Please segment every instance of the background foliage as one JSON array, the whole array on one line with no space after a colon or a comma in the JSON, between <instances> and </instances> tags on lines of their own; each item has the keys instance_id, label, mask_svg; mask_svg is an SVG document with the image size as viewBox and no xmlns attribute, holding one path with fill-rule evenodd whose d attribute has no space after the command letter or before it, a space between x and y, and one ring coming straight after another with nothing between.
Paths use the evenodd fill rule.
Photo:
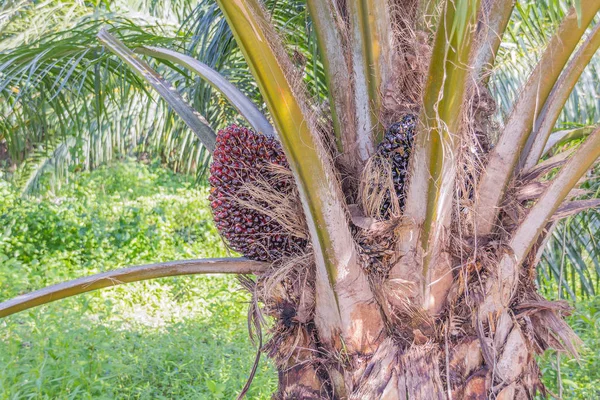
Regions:
<instances>
[{"instance_id":1,"label":"background foliage","mask_svg":"<svg viewBox=\"0 0 600 400\"><path fill-rule=\"evenodd\" d=\"M231 276L169 278L131 284L68 299L0 320L0 399L110 399L119 398L162 399L233 399L243 386L254 360L255 348L249 341L246 326L247 295ZM0 301L60 281L119 267L177 259L227 256L226 252L212 225L204 187L192 188L193 180L173 174L164 169L128 162L73 176L74 182L55 192L49 191L40 198L22 199L6 181L0 181ZM263 359L249 398L268 399L275 388L276 376L267 361Z\"/></svg>"}]
</instances>

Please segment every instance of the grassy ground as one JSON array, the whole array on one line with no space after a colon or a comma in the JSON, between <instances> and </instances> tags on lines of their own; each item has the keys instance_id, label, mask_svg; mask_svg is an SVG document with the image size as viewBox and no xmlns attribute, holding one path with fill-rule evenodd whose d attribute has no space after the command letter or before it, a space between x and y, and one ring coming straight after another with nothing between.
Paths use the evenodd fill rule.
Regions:
<instances>
[{"instance_id":1,"label":"grassy ground","mask_svg":"<svg viewBox=\"0 0 600 400\"><path fill-rule=\"evenodd\" d=\"M246 329L246 293L241 292L234 277L216 276L170 278L127 285L56 302L0 321L0 399L227 399L234 398L244 384L253 362L255 349L249 341ZM213 230L206 202L207 191L191 189L191 182L158 169L126 164L78 176L76 184L38 200L21 200L4 184L0 183L0 300L67 279L125 266L176 259L225 256L224 247ZM268 363L263 361L248 397L255 399L268 399L276 386L276 376Z\"/></svg>"},{"instance_id":2,"label":"grassy ground","mask_svg":"<svg viewBox=\"0 0 600 400\"><path fill-rule=\"evenodd\" d=\"M179 277L126 285L65 300L0 320L0 399L232 399L243 386L254 358L255 349L249 341L246 329L246 310L247 294L241 291L233 277ZM161 169L127 163L76 176L72 185L37 199L19 199L6 183L0 180L0 300L64 280L124 266L176 259L225 256L225 250L210 222L205 189L194 189L192 182ZM563 399L600 399L600 298L580 304L570 322L585 341L580 363L561 357ZM264 358L248 397L252 399L268 399L276 386L276 376L271 365ZM541 359L546 382L553 393L558 393L555 353Z\"/></svg>"}]
</instances>

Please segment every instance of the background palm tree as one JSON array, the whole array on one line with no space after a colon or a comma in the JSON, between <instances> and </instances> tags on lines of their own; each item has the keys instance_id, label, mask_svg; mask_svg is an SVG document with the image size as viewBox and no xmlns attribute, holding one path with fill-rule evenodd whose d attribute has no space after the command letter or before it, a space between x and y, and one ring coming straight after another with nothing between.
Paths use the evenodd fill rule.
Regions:
<instances>
[{"instance_id":1,"label":"background palm tree","mask_svg":"<svg viewBox=\"0 0 600 400\"><path fill-rule=\"evenodd\" d=\"M600 43L593 20L600 5L594 1L577 1L571 10L558 2L544 2L541 7L514 6L510 1L458 1L448 2L308 2L310 24L301 3L223 2L219 3L239 47L231 46L231 34L214 7L199 8L201 25L208 41L200 45L237 61L242 53L254 76L296 178L300 198L290 198L290 208L301 202L312 244L305 254L269 265L248 264L237 272L261 271L257 285L245 281L278 322L267 348L280 367L281 396L379 398L385 395L433 398L499 395L505 399L524 395L541 388L533 354L550 346L573 351L571 330L558 318L565 305L545 301L535 293L535 269L555 221L599 203L576 188L598 156L600 132L593 127L557 134L553 138L587 137L569 159L556 145L551 150L555 155L538 165L555 124L595 122L595 111L575 114L584 99L594 111L597 99L576 94L565 109L564 105ZM418 131L412 153L405 209L382 215L380 204L372 201L394 191L392 186L370 184L375 177L385 176L384 164L373 159L386 127L409 113L419 113ZM200 118L156 75L109 32L102 32L100 39L161 93L210 149L215 146L208 119ZM21 77L42 76L48 80L45 87L62 89L40 104L69 104L76 99L61 100L64 72L85 65L79 60L53 71L52 60L44 70L37 71L41 43L20 48L31 57L21 62ZM258 131L268 121L256 115L257 91L244 79L237 81L248 96L225 94ZM169 68L180 65L199 73L226 94L226 83L209 76L204 66L174 53L155 48L142 48L139 52L167 60ZM60 287L3 305L5 314L47 301L49 293L71 294L92 288L81 282ZM10 87L7 103L15 121L40 114L22 105L28 85ZM163 38L137 36L141 30L122 24L112 30L130 45L162 44ZM577 260L582 288L593 294L587 263L594 259L593 251ZM11 70L20 51L12 49L4 65L6 77L20 76ZM514 57L515 44L527 40L520 48L544 49L524 57ZM305 315L290 325L281 315L288 303L296 315ZM294 25L311 28L291 48L284 46L299 35ZM144 89L138 77L123 71L131 88ZM133 280L150 278L144 267L131 275ZM280 288L289 277L308 284ZM316 35L320 53L309 51ZM556 271L556 260L546 256L550 270ZM115 63L103 53L99 65ZM389 243L389 247L373 251L374 243ZM207 272L206 263L199 263L194 272ZM588 214L587 227L594 227L594 214ZM593 229L590 235L578 235L579 240L593 240ZM191 52L204 39L193 38ZM216 105L201 111L232 109ZM253 306L253 317L260 320L257 306ZM594 181L582 183L593 189ZM557 276L563 284L562 267Z\"/></svg>"}]
</instances>

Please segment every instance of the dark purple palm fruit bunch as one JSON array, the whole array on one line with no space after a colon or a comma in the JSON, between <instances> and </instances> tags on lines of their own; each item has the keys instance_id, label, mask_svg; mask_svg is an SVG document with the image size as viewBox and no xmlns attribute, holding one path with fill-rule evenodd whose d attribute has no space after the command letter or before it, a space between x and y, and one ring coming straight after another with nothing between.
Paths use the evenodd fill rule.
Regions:
<instances>
[{"instance_id":1,"label":"dark purple palm fruit bunch","mask_svg":"<svg viewBox=\"0 0 600 400\"><path fill-rule=\"evenodd\" d=\"M387 129L384 139L379 144L377 150L377 154L390 160L392 165L392 176L396 195L399 201L400 210L403 210L405 202L405 183L407 179L408 165L414 138L416 123L417 120L414 114L406 114L400 121L393 124ZM391 196L387 196L382 206L381 211L382 215L388 216L391 205Z\"/></svg>"},{"instance_id":2,"label":"dark purple palm fruit bunch","mask_svg":"<svg viewBox=\"0 0 600 400\"><path fill-rule=\"evenodd\" d=\"M289 169L289 165L280 144L276 139L237 125L231 125L217 133L216 147L213 154L209 180L211 187L209 199L217 229L232 249L253 260L266 261L274 261L284 256L296 253L306 246L306 240L285 234L285 230L279 223L263 213L243 205L237 199L248 201L249 194L242 188L244 184L254 182L259 179L263 182L273 182L273 190L282 193L287 193L293 189L293 182L288 180L274 179L273 169L268 167L273 164Z\"/></svg>"}]
</instances>

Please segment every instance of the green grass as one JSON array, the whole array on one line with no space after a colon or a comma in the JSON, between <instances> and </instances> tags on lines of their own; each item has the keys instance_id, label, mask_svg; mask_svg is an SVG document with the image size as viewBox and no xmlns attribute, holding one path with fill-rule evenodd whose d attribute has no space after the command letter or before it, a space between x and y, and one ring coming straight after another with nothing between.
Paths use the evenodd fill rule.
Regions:
<instances>
[{"instance_id":1,"label":"green grass","mask_svg":"<svg viewBox=\"0 0 600 400\"><path fill-rule=\"evenodd\" d=\"M249 298L231 275L169 278L125 285L60 301L0 320L0 399L234 399L245 383L255 355L246 330L246 311ZM206 188L195 188L192 181L159 168L127 162L88 173L72 175L73 181L59 190L48 192L40 198L20 199L8 183L0 180L0 301L57 282L120 267L176 259L226 256L226 251L213 226L208 208ZM600 393L600 297L580 303L569 321L585 342L580 362L562 356L561 367L564 399L598 399ZM276 374L272 365L263 358L248 399L269 399L276 386ZM540 359L546 383L552 392L558 393L555 353L549 353Z\"/></svg>"},{"instance_id":2,"label":"green grass","mask_svg":"<svg viewBox=\"0 0 600 400\"><path fill-rule=\"evenodd\" d=\"M206 276L169 278L127 285L63 300L0 320L0 399L233 399L244 385L256 354L246 331L246 307L249 297L231 276ZM194 189L191 181L163 170L126 162L75 177L75 181L55 193L49 193L38 199L20 199L7 183L0 181L0 300L68 279L126 266L175 259L227 256L226 252L210 221L205 188ZM248 398L268 399L276 387L276 375L271 365L263 359Z\"/></svg>"}]
</instances>

